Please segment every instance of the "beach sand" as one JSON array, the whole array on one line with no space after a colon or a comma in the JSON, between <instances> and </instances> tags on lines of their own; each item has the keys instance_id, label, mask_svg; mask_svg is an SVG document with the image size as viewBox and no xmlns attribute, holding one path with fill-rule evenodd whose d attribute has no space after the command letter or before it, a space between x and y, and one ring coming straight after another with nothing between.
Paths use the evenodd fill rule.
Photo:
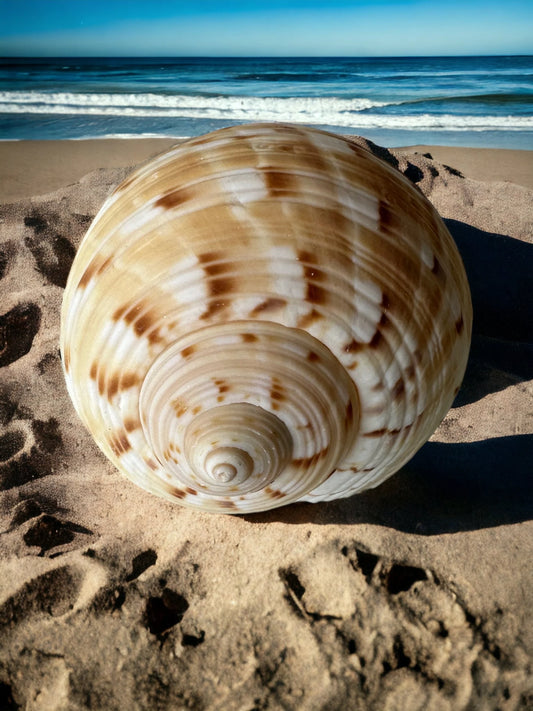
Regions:
<instances>
[{"instance_id":1,"label":"beach sand","mask_svg":"<svg viewBox=\"0 0 533 711\"><path fill-rule=\"evenodd\" d=\"M77 246L103 200L132 167L173 144L171 139L53 142L0 142L0 624L0 708L49 710L114 709L320 710L373 709L423 710L532 709L533 510L532 485L533 421L533 152L421 146L391 150L369 147L406 174L435 204L459 246L471 284L475 318L471 356L463 385L452 408L432 438L403 470L379 487L350 499L319 505L301 504L250 516L216 516L190 511L155 498L122 478L101 454L76 417L64 386L58 350L59 314L63 287Z\"/></svg>"}]
</instances>

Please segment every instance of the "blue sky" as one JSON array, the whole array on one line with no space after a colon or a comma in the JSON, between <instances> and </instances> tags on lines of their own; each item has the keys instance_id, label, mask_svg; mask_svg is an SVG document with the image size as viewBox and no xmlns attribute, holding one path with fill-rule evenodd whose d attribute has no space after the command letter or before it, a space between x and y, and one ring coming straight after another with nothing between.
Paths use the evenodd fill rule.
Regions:
<instances>
[{"instance_id":1,"label":"blue sky","mask_svg":"<svg viewBox=\"0 0 533 711\"><path fill-rule=\"evenodd\" d=\"M0 0L0 56L265 56L408 56L492 54L533 54L533 0L329 0L264 0L257 2L238 0L36 0Z\"/></svg>"}]
</instances>

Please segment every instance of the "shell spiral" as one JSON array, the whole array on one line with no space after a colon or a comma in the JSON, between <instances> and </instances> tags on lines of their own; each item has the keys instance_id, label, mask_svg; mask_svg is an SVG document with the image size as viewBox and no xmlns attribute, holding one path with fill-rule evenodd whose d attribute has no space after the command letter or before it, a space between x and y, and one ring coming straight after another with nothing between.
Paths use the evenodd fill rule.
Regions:
<instances>
[{"instance_id":1,"label":"shell spiral","mask_svg":"<svg viewBox=\"0 0 533 711\"><path fill-rule=\"evenodd\" d=\"M265 510L296 501L321 501L347 496L382 482L405 464L434 431L449 408L464 376L471 334L472 310L466 274L453 240L433 207L405 177L366 151L341 137L314 129L277 124L255 124L220 130L188 141L138 169L106 201L83 240L72 267L64 296L61 329L61 349L67 386L77 412L103 452L129 479L155 494L203 510L234 513Z\"/></svg>"}]
</instances>

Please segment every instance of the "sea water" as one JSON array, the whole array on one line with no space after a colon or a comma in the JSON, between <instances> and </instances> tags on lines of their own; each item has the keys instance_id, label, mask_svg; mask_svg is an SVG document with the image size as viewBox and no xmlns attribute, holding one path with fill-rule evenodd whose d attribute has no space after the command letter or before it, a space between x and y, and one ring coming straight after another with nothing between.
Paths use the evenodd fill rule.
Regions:
<instances>
[{"instance_id":1,"label":"sea water","mask_svg":"<svg viewBox=\"0 0 533 711\"><path fill-rule=\"evenodd\" d=\"M533 149L533 56L500 56L496 57L360 58L91 58L28 59L8 58L0 59L0 139L74 139L115 136L124 137L159 136L188 137L233 124L255 121L277 121L307 124L340 133L362 135L384 146L431 144Z\"/></svg>"}]
</instances>

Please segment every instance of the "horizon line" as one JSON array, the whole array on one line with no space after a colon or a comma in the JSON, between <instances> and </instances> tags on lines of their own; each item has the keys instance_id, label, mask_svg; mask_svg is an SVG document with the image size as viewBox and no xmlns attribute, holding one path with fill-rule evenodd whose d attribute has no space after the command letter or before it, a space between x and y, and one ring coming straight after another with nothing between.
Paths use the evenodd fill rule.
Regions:
<instances>
[{"instance_id":1,"label":"horizon line","mask_svg":"<svg viewBox=\"0 0 533 711\"><path fill-rule=\"evenodd\" d=\"M12 54L0 55L0 60L9 59L131 59L265 59L421 59L472 58L477 57L482 58L505 57L533 57L533 53L521 53L471 54L433 54L411 55L407 54L383 55L350 55L346 54L340 55L319 54L315 55L287 55L283 54L239 55L222 54L216 55L198 54L132 55L118 55L82 54L78 55L68 54L63 55L25 54Z\"/></svg>"}]
</instances>

